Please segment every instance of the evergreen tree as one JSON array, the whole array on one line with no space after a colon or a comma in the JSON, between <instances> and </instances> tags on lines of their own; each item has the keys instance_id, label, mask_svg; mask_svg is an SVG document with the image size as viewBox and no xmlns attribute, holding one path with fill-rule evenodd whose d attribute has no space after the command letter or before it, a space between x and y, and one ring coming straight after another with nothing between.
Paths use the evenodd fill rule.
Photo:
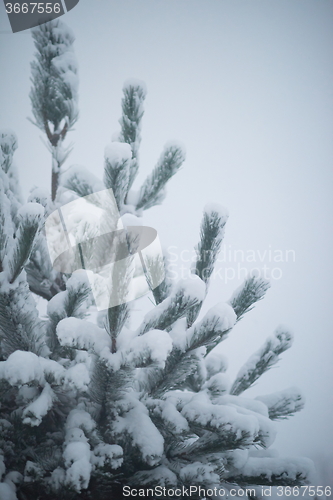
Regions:
<instances>
[{"instance_id":1,"label":"evergreen tree","mask_svg":"<svg viewBox=\"0 0 333 500\"><path fill-rule=\"evenodd\" d=\"M259 351L251 356L230 388L225 374L226 364L215 348L230 334L234 325L264 297L270 285L261 278L249 277L226 303L219 303L204 315L200 315L229 214L217 204L207 205L204 210L195 264L187 279L174 282L167 275L157 287L150 286L155 304L138 325L130 321L133 302L123 302L108 308L94 323L90 307L93 301L86 271L67 272L52 269L41 227L45 217L60 206L65 187L68 201L88 196L92 208L98 208L97 192L111 188L125 227L134 226L145 210L163 201L167 181L178 171L186 156L178 143L168 143L153 170L137 193L131 189L139 167L140 130L146 91L141 81L129 80L124 86L120 136L105 151L104 179L100 181L82 167L72 167L62 177L58 176L63 157L57 156L66 133L76 120L75 98L54 59L67 53L73 42L68 30L58 19L33 30L38 51L37 62L33 64L33 88L31 96L36 124L45 131L50 142L57 178L54 182L51 197L36 190L24 206L18 192L13 157L18 142L13 134L5 131L0 136L1 253L0 258L0 390L1 402L0 475L0 498L5 500L100 499L121 498L122 486L187 488L195 485L207 488L253 487L250 497L260 496L260 485L303 485L309 481L311 462L305 459L285 459L274 456L269 449L275 438L274 420L288 417L303 407L303 396L294 388L253 399L242 394L264 373L278 361L280 355L292 345L292 336L286 329L278 328ZM111 242L107 237L95 244L91 227L78 224L76 231L93 243L84 247L88 262L108 257ZM150 276L165 272L163 258L154 256L146 261L144 272L151 286ZM32 292L38 293L48 300L46 322L39 318ZM125 296L129 281L126 268L118 267L118 293ZM44 272L45 294L37 282ZM115 215L106 209L105 223ZM204 498L199 492L191 498ZM136 242L125 240L133 248Z\"/></svg>"},{"instance_id":2,"label":"evergreen tree","mask_svg":"<svg viewBox=\"0 0 333 500\"><path fill-rule=\"evenodd\" d=\"M36 59L31 63L32 77L31 76L32 86L30 97L34 119L33 123L44 132L47 140L46 144L51 154L52 163L51 182L51 201L47 193L39 189L35 189L31 194L31 201L36 201L43 204L47 212L51 209L53 203L56 199L61 171L61 167L71 152L71 146L64 147L64 142L68 133L78 119L77 101L78 97L77 91L78 87L77 64L73 49L74 36L70 29L58 19L31 29L36 49ZM62 274L55 272L50 264L46 242L42 232L38 237L38 243L26 268L29 285L32 291L49 301L57 293L66 289Z\"/></svg>"}]
</instances>

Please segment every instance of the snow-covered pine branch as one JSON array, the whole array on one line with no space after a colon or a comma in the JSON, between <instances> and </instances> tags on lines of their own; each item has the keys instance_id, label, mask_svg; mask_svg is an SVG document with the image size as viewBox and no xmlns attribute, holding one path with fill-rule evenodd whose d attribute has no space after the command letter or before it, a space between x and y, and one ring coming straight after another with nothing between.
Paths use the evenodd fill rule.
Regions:
<instances>
[{"instance_id":1,"label":"snow-covered pine branch","mask_svg":"<svg viewBox=\"0 0 333 500\"><path fill-rule=\"evenodd\" d=\"M46 239L44 232L40 231L36 236L34 246L29 258L29 260L25 266L25 270L27 274L27 280L31 291L49 301L55 294L64 290L65 286L63 274L53 269L51 262ZM49 193L45 190L36 187L32 189L28 198L28 202L37 203L44 207L46 217L50 212L52 203Z\"/></svg>"},{"instance_id":2,"label":"snow-covered pine branch","mask_svg":"<svg viewBox=\"0 0 333 500\"><path fill-rule=\"evenodd\" d=\"M139 198L136 204L136 209L141 209L145 210L155 205L159 204L163 201L165 194L165 186L169 179L178 171L185 159L185 152L183 146L173 142L166 144L159 160L153 171L146 179L141 187L139 194Z\"/></svg>"},{"instance_id":3,"label":"snow-covered pine branch","mask_svg":"<svg viewBox=\"0 0 333 500\"><path fill-rule=\"evenodd\" d=\"M10 130L1 130L0 135L0 160L1 168L4 172L4 173L8 175L12 167L13 163L13 157L14 153L17 148L17 138L15 134Z\"/></svg>"},{"instance_id":4,"label":"snow-covered pine branch","mask_svg":"<svg viewBox=\"0 0 333 500\"><path fill-rule=\"evenodd\" d=\"M266 279L259 277L253 276L249 276L240 287L235 290L232 296L229 301L230 304L233 308L237 316L237 319L240 320L246 312L250 311L254 306L254 304L263 298L266 292L270 287L269 283Z\"/></svg>"},{"instance_id":5,"label":"snow-covered pine branch","mask_svg":"<svg viewBox=\"0 0 333 500\"><path fill-rule=\"evenodd\" d=\"M27 262L31 253L35 239L37 233L41 227L41 223L43 219L44 209L40 204L34 203L28 203L20 208L17 215L19 220L19 224L18 229L15 235L15 240L13 240L11 248L7 248L8 256L8 267L10 271L8 277L10 283L12 284L17 278L22 271L24 266Z\"/></svg>"},{"instance_id":6,"label":"snow-covered pine branch","mask_svg":"<svg viewBox=\"0 0 333 500\"><path fill-rule=\"evenodd\" d=\"M203 216L200 229L200 241L196 247L197 259L192 268L192 272L201 278L208 287L210 277L213 271L216 259L219 252L224 235L225 225L228 219L228 213L226 209L220 205L215 203L210 203L205 206L203 212ZM202 303L200 303L192 308L187 315L187 325L190 327L199 315Z\"/></svg>"},{"instance_id":7,"label":"snow-covered pine branch","mask_svg":"<svg viewBox=\"0 0 333 500\"><path fill-rule=\"evenodd\" d=\"M131 187L137 174L139 166L138 159L138 155L141 138L140 134L141 130L141 122L144 112L143 105L146 95L146 88L145 83L139 80L129 79L124 83L123 90L124 96L122 100L122 116L119 121L121 128L121 132L119 136L119 141L129 144L131 146L132 154L132 159L129 165L129 175L127 187L127 192Z\"/></svg>"},{"instance_id":8,"label":"snow-covered pine branch","mask_svg":"<svg viewBox=\"0 0 333 500\"><path fill-rule=\"evenodd\" d=\"M10 189L9 175L12 169L12 158L17 142L15 135L9 131L0 133L1 142L0 158L1 162L0 177L0 193L1 219L0 238L1 242L0 259L0 353L1 358L7 357L17 349L31 351L38 353L45 350L43 338L44 334L42 323L39 319L34 301L30 293L23 268L28 259L35 241L36 234L39 230L44 211L43 207L36 203L29 203L19 208L18 201Z\"/></svg>"},{"instance_id":9,"label":"snow-covered pine branch","mask_svg":"<svg viewBox=\"0 0 333 500\"><path fill-rule=\"evenodd\" d=\"M1 342L0 357L7 357L17 349L21 350L30 351L38 354L42 352L46 353L44 338L44 327L38 316L34 300L29 290L28 285L24 278L20 277L10 286L2 274L0 285L0 338Z\"/></svg>"},{"instance_id":10,"label":"snow-covered pine branch","mask_svg":"<svg viewBox=\"0 0 333 500\"><path fill-rule=\"evenodd\" d=\"M215 262L223 240L225 229L225 225L228 219L228 211L220 205L215 203L209 203L204 208L200 231L200 241L196 247L197 259L192 272L196 274L207 284L213 271Z\"/></svg>"},{"instance_id":11,"label":"snow-covered pine branch","mask_svg":"<svg viewBox=\"0 0 333 500\"><path fill-rule=\"evenodd\" d=\"M186 333L186 350L193 349L206 345L208 353L212 349L225 338L236 322L236 316L232 308L227 303L219 303L207 312L203 319L193 325Z\"/></svg>"},{"instance_id":12,"label":"snow-covered pine branch","mask_svg":"<svg viewBox=\"0 0 333 500\"><path fill-rule=\"evenodd\" d=\"M159 254L152 257L148 255L145 261L146 269L146 277L148 277L148 284L154 297L156 304L160 304L163 300L167 298L170 292L172 285L170 281L169 277L167 273L168 269L167 257L164 255L162 256ZM157 287L153 288L151 285L152 280L151 277L153 277L159 281L161 281L157 278L164 275L164 280Z\"/></svg>"},{"instance_id":13,"label":"snow-covered pine branch","mask_svg":"<svg viewBox=\"0 0 333 500\"><path fill-rule=\"evenodd\" d=\"M62 173L61 178L61 185L66 188L75 192L78 196L82 197L90 195L101 190L105 189L104 183L98 179L96 176L83 166L79 165L72 165L66 172Z\"/></svg>"},{"instance_id":14,"label":"snow-covered pine branch","mask_svg":"<svg viewBox=\"0 0 333 500\"><path fill-rule=\"evenodd\" d=\"M258 378L269 369L278 362L280 354L291 347L293 339L292 335L289 331L282 327L278 327L274 333L274 336L268 338L265 343L257 352L252 355L238 373L236 379L233 384L230 393L236 395L238 395L253 385Z\"/></svg>"},{"instance_id":15,"label":"snow-covered pine branch","mask_svg":"<svg viewBox=\"0 0 333 500\"><path fill-rule=\"evenodd\" d=\"M113 142L105 148L104 184L107 189L112 188L114 196L116 200L119 211L122 209L128 191L132 153L130 145L118 142Z\"/></svg>"},{"instance_id":16,"label":"snow-covered pine branch","mask_svg":"<svg viewBox=\"0 0 333 500\"><path fill-rule=\"evenodd\" d=\"M163 330L169 327L177 320L185 315L188 309L199 303L203 300L205 293L205 285L198 277L195 279L180 280L173 289L168 297L151 311L146 314L142 324L138 332L140 335L152 329L158 329Z\"/></svg>"},{"instance_id":17,"label":"snow-covered pine branch","mask_svg":"<svg viewBox=\"0 0 333 500\"><path fill-rule=\"evenodd\" d=\"M203 357L206 353L207 349L209 350L223 340L234 325L236 320L236 316L232 308L227 304L219 304L209 310L201 321L200 321L187 330L185 325L180 324L180 330L176 323L175 328L170 333L174 341L174 347L167 359L164 368L155 374L149 379L145 388L147 392L155 397L160 396L165 392L176 387L183 388L188 388L195 385L197 390L200 390L206 379ZM204 374L200 375L203 368Z\"/></svg>"},{"instance_id":18,"label":"snow-covered pine branch","mask_svg":"<svg viewBox=\"0 0 333 500\"><path fill-rule=\"evenodd\" d=\"M60 347L56 331L58 325L61 320L68 317L81 318L85 316L85 310L83 307L91 293L91 289L84 272L78 271L69 278L66 284L66 290L58 293L48 302L47 311L49 319L46 324L47 338L48 344L54 356L59 348Z\"/></svg>"},{"instance_id":19,"label":"snow-covered pine branch","mask_svg":"<svg viewBox=\"0 0 333 500\"><path fill-rule=\"evenodd\" d=\"M21 194L19 184L17 181L17 171L13 160L13 156L18 146L16 134L10 130L2 129L0 132L0 179L2 182L2 188L10 204L11 217L16 225L16 213L21 204Z\"/></svg>"},{"instance_id":20,"label":"snow-covered pine branch","mask_svg":"<svg viewBox=\"0 0 333 500\"><path fill-rule=\"evenodd\" d=\"M289 486L300 486L308 483L313 475L313 464L311 460L304 458L296 458L290 459L267 457L250 457L243 468L239 471L232 472L226 475L227 481L242 486L254 485Z\"/></svg>"},{"instance_id":21,"label":"snow-covered pine branch","mask_svg":"<svg viewBox=\"0 0 333 500\"><path fill-rule=\"evenodd\" d=\"M256 399L263 402L268 408L270 420L280 420L285 419L293 415L297 412L303 409L305 404L305 399L299 389L294 387L270 394L261 396L257 396Z\"/></svg>"},{"instance_id":22,"label":"snow-covered pine branch","mask_svg":"<svg viewBox=\"0 0 333 500\"><path fill-rule=\"evenodd\" d=\"M62 144L68 131L73 127L78 117L77 101L78 97L78 90L77 64L73 49L74 36L71 31L59 18L32 29L32 34L37 51L36 60L31 63L32 79L32 86L30 94L32 109L35 120L34 124L46 134L52 155L52 200L55 200L59 181L60 169L70 151L64 149Z\"/></svg>"},{"instance_id":23,"label":"snow-covered pine branch","mask_svg":"<svg viewBox=\"0 0 333 500\"><path fill-rule=\"evenodd\" d=\"M31 63L33 85L30 94L33 113L38 127L45 132L50 123L53 127L53 136L47 138L55 145L63 133L73 126L77 118L77 87L78 83L77 72L77 63L73 51L74 34L59 18L32 29L32 34L37 51L36 60Z\"/></svg>"}]
</instances>

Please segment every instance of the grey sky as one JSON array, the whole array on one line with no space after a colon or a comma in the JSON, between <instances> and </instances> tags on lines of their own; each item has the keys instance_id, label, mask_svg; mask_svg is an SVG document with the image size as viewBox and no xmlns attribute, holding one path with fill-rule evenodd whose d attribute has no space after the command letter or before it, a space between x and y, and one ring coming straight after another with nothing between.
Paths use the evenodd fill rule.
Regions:
<instances>
[{"instance_id":1,"label":"grey sky","mask_svg":"<svg viewBox=\"0 0 333 500\"><path fill-rule=\"evenodd\" d=\"M295 334L295 344L283 357L278 368L266 374L248 394L262 394L296 385L302 389L307 399L306 409L291 419L278 424L276 447L285 455L332 454L332 322L330 317L332 272L332 125L333 3L328 0L229 0L95 0L81 0L78 6L62 18L74 31L76 38L75 48L80 70L80 119L70 137L76 146L67 164L83 164L101 177L103 169L103 152L118 124L122 84L129 76L145 80L148 88L142 134L140 181L150 172L167 140L178 139L186 145L187 159L184 167L169 185L167 198L161 207L150 209L145 216L146 223L157 229L164 245L190 250L197 240L202 208L207 202L216 201L226 206L230 213L225 240L227 250L295 250L295 262L273 264L265 258L266 266L282 268L282 278L274 280L265 300L244 318L221 348L229 358L230 372L232 379L246 359L280 323L288 325ZM34 50L31 37L24 33L0 35L1 99L1 125L15 130L20 141L16 157L25 196L33 185L50 186L50 156L38 137L42 134L25 119L31 114L28 96L30 68ZM234 279L225 284L221 278L212 281L206 307L227 299L240 280ZM10 30L2 3L0 30ZM249 269L264 263L246 263Z\"/></svg>"}]
</instances>

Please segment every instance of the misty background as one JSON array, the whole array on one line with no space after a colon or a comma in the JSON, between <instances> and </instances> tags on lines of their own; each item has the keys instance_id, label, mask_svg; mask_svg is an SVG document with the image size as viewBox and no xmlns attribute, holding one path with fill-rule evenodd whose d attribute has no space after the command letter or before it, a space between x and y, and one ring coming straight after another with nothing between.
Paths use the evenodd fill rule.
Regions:
<instances>
[{"instance_id":1,"label":"misty background","mask_svg":"<svg viewBox=\"0 0 333 500\"><path fill-rule=\"evenodd\" d=\"M232 381L242 365L279 324L287 325L295 335L294 346L283 355L277 367L265 374L245 395L256 396L298 385L306 397L305 409L288 420L277 423L278 433L274 447L284 456L306 456L315 460L320 470L319 484L330 485L333 459L333 389L331 305L332 301L333 127L332 85L333 69L333 2L328 0L114 0L80 0L79 5L60 19L72 28L76 38L75 51L79 65L79 120L64 144L74 143L74 149L63 168L80 163L102 178L104 149L119 128L123 82L130 77L145 80L148 89L143 120L139 175L133 188L138 189L155 164L166 141L176 138L186 146L187 158L183 168L169 183L167 196L163 204L144 213L144 223L156 228L163 246L172 250L177 272L184 259L188 260L198 239L202 210L207 202L219 202L228 208L230 215L224 239L226 262L217 262L219 273L212 280L204 311L218 301L227 300L244 279L245 270L238 277L238 268L278 268L271 280L272 286L264 300L238 324L220 349L229 359L228 373ZM32 115L29 98L30 66L35 50L29 31L12 34L3 3L0 8L1 127L14 129L20 146L15 154L24 198L35 185L50 189L51 167L50 154L40 140L42 133L25 118ZM255 261L246 262L249 253L256 256ZM283 258L283 262L273 261L277 253ZM151 305L145 297L143 308Z\"/></svg>"}]
</instances>

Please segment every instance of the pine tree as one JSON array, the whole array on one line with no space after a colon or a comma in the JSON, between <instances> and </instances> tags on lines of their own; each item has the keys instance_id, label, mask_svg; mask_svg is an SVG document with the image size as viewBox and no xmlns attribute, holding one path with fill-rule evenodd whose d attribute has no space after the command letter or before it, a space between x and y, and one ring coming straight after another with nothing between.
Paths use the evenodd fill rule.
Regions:
<instances>
[{"instance_id":1,"label":"pine tree","mask_svg":"<svg viewBox=\"0 0 333 500\"><path fill-rule=\"evenodd\" d=\"M56 199L61 171L61 167L68 157L71 151L71 146L63 147L68 132L72 129L78 118L77 102L78 98L78 87L77 64L73 48L74 36L70 29L58 19L41 25L35 29L31 29L36 49L36 59L31 64L32 75L31 79L32 83L30 97L34 119L33 123L44 132L47 140L46 145L50 152L52 161L51 184L51 200L43 190L35 189L31 194L30 200L42 203L48 213ZM56 294L65 289L64 276L55 271L50 264L47 246L43 233L39 233L38 242L26 269L30 288L35 293L48 300Z\"/></svg>"},{"instance_id":2,"label":"pine tree","mask_svg":"<svg viewBox=\"0 0 333 500\"><path fill-rule=\"evenodd\" d=\"M197 259L187 279L174 282L166 275L157 287L153 287L151 277L164 274L165 259L159 255L145 260L144 272L155 304L138 325L130 323L133 302L121 301L105 310L94 323L90 313L93 300L86 271L52 268L42 228L44 220L60 207L62 195L67 188L67 201L88 197L91 208L100 208L97 192L112 189L117 209L129 231L123 243L135 249L129 230L146 210L162 201L168 180L178 171L186 156L177 142L166 145L155 167L137 193L131 189L139 168L140 132L146 88L140 81L128 80L123 89L121 128L118 140L106 147L103 182L81 167L72 167L61 177L59 155L64 137L77 118L75 99L53 59L66 53L73 40L64 24L57 20L36 28L33 35L38 49L37 63L33 63L33 88L31 96L36 124L45 131L49 140L56 174L50 197L36 190L24 206L17 188L17 175L12 161L17 144L16 136L6 130L1 135L0 163L1 215L0 241L0 357L1 434L0 443L0 499L100 499L121 498L122 486L186 488L195 486L209 488L253 487L248 498L260 497L260 485L303 485L309 481L311 462L305 459L285 459L272 456L269 449L275 438L274 420L286 418L303 408L303 396L294 388L253 399L242 394L279 360L279 356L292 345L292 334L280 326L257 353L251 356L230 387L225 374L227 364L215 348L230 334L234 325L264 297L269 287L268 281L250 276L226 303L219 303L202 316L201 310L223 237L228 215L226 210L215 204L205 206L196 253ZM109 257L111 241L108 236L98 239L91 226L81 223L75 229L87 243L83 252L86 268ZM116 267L117 294L125 296L129 285L128 267ZM32 292L48 299L48 321L40 320ZM105 210L105 225L111 230L115 220L111 208ZM37 282L44 272L46 283L45 294ZM134 263L134 253L129 252L129 263ZM199 492L191 498L203 498Z\"/></svg>"}]
</instances>

